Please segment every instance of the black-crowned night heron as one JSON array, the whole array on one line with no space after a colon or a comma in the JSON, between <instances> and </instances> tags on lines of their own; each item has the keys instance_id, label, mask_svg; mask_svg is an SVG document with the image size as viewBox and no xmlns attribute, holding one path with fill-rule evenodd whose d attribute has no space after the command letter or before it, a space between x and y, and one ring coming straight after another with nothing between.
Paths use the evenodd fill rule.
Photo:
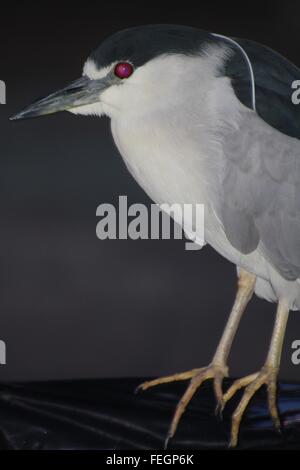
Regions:
<instances>
[{"instance_id":1,"label":"black-crowned night heron","mask_svg":"<svg viewBox=\"0 0 300 470\"><path fill-rule=\"evenodd\" d=\"M131 174L156 203L202 203L205 207L205 241L238 267L238 287L235 301L222 337L212 361L208 366L146 382L140 386L144 390L158 384L189 379L190 383L178 405L167 438L173 437L184 410L200 385L207 379L213 379L216 398L220 411L236 391L244 387L244 393L232 419L231 445L236 446L241 418L252 396L263 385L267 385L269 410L276 427L280 426L276 403L276 385L282 347L289 311L300 308L300 108L291 103L292 82L300 77L300 70L274 51L251 41L221 36L189 27L172 25L149 25L122 31L105 40L87 60L80 79L27 108L11 119L35 117L65 110L77 114L110 116L114 140ZM222 379L228 376L227 359L240 319L253 293L265 299L278 303L275 324L268 354L261 370L235 381L226 392L222 392Z\"/></svg>"}]
</instances>

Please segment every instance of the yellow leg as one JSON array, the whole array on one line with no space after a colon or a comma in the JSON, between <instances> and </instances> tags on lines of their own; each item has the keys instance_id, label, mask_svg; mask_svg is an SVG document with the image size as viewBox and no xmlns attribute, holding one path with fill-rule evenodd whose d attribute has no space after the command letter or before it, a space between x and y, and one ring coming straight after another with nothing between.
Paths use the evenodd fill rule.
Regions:
<instances>
[{"instance_id":1,"label":"yellow leg","mask_svg":"<svg viewBox=\"0 0 300 470\"><path fill-rule=\"evenodd\" d=\"M276 397L277 379L280 363L283 342L289 313L289 308L288 303L284 300L280 300L278 305L275 323L269 350L265 363L261 370L258 372L239 379L235 381L223 396L224 403L231 399L234 394L240 389L245 387L244 393L241 400L232 417L232 422L230 446L235 447L238 442L238 435L241 421L244 413L250 401L257 390L263 385L267 386L269 412L276 428L280 431L280 422L276 402Z\"/></svg>"},{"instance_id":2,"label":"yellow leg","mask_svg":"<svg viewBox=\"0 0 300 470\"><path fill-rule=\"evenodd\" d=\"M241 269L239 277L237 293L234 304L220 342L211 363L207 367L194 369L189 371L160 378L142 383L137 390L145 390L157 385L177 381L191 379L190 383L184 395L177 405L173 419L167 436L166 445L170 438L174 436L179 422L186 408L196 391L205 380L210 379L214 379L214 389L219 409L223 408L223 399L222 384L223 378L228 376L227 360L236 331L242 315L247 305L253 294L256 279L255 276Z\"/></svg>"}]
</instances>

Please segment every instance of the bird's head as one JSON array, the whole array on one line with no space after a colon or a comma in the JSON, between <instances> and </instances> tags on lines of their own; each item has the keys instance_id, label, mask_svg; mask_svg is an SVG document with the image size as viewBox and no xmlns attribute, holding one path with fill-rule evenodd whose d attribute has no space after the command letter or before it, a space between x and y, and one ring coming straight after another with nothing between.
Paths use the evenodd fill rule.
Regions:
<instances>
[{"instance_id":1,"label":"bird's head","mask_svg":"<svg viewBox=\"0 0 300 470\"><path fill-rule=\"evenodd\" d=\"M217 42L212 34L190 27L173 25L148 25L124 30L113 35L104 41L89 57L84 64L82 77L28 107L10 119L16 120L41 116L63 111L68 111L76 114L93 115L100 115L105 114L111 117L123 112L129 112L150 111L154 108L170 105L183 93L188 93L195 84L195 77L205 91L205 79L209 83L210 77L209 66L200 68L201 76L199 76L199 62L192 59L203 51L204 60L208 57L207 51L210 44Z\"/></svg>"}]
</instances>

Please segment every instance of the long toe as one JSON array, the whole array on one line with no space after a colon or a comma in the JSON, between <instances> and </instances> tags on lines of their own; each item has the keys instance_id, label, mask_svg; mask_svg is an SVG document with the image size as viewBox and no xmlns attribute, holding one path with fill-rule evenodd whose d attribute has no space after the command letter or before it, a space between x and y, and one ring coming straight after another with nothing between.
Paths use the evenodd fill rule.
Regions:
<instances>
[{"instance_id":1,"label":"long toe","mask_svg":"<svg viewBox=\"0 0 300 470\"><path fill-rule=\"evenodd\" d=\"M267 386L269 410L274 423L277 429L280 429L280 422L276 402L276 394L277 372L274 368L265 365L258 373L252 374L236 380L223 396L224 403L227 403L240 388L245 388L244 392L240 401L232 416L231 436L230 441L230 447L235 447L237 446L240 427L241 422L246 409L250 401L254 395L263 385Z\"/></svg>"}]
</instances>

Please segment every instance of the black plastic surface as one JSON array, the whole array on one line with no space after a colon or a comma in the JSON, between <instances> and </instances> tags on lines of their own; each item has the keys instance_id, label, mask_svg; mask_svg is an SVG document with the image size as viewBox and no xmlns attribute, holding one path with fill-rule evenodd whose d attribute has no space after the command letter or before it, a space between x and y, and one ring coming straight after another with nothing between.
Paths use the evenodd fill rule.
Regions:
<instances>
[{"instance_id":1,"label":"black plastic surface","mask_svg":"<svg viewBox=\"0 0 300 470\"><path fill-rule=\"evenodd\" d=\"M168 384L145 392L133 393L136 387L143 379L104 379L61 382L51 382L20 384L0 384L0 449L79 449L83 450L98 449L112 450L145 449L162 449L164 441L176 403L185 389L186 383ZM241 428L239 449L300 449L300 384L279 384L279 406L283 428L283 435L277 434L273 428L266 406L266 393L263 388L256 394L244 418ZM227 449L231 412L237 404L239 396L235 397L225 409L222 421L214 416L215 403L211 383L205 383L193 399L184 416L175 437L169 444L169 449ZM225 388L232 382L226 381Z\"/></svg>"}]
</instances>

